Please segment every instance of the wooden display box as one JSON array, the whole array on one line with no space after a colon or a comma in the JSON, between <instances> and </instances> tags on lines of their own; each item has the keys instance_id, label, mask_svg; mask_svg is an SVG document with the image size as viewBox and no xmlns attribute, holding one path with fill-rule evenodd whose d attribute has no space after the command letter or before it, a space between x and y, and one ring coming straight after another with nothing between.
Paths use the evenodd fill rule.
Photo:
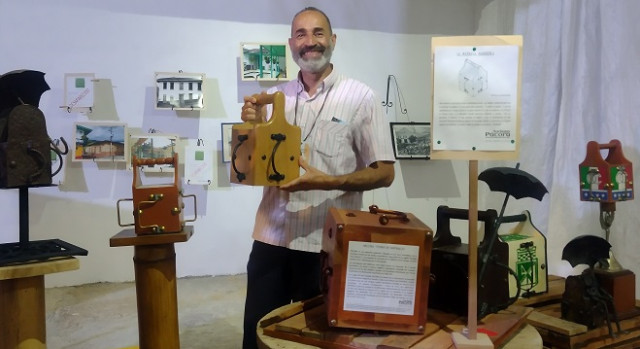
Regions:
<instances>
[{"instance_id":1,"label":"wooden display box","mask_svg":"<svg viewBox=\"0 0 640 349\"><path fill-rule=\"evenodd\" d=\"M329 326L362 329L422 333L427 320L427 309L433 230L411 214L393 211L378 210L376 206L370 206L370 212L331 208L325 222L322 244L323 253L323 291Z\"/></svg>"},{"instance_id":2,"label":"wooden display box","mask_svg":"<svg viewBox=\"0 0 640 349\"><path fill-rule=\"evenodd\" d=\"M284 111L284 94L279 91L270 95L255 95L258 105L273 104L273 112L271 118L265 122L247 122L232 126L232 135L231 144L232 154L231 158L230 179L231 183L259 186L277 186L285 184L298 177L300 173L299 163L301 142L301 131L299 127L287 123Z\"/></svg>"}]
</instances>

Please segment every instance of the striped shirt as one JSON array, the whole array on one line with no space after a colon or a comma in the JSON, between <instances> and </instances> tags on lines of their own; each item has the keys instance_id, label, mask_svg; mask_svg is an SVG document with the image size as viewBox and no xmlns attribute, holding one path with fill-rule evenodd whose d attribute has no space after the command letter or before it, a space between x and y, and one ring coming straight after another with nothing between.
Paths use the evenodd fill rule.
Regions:
<instances>
[{"instance_id":1,"label":"striped shirt","mask_svg":"<svg viewBox=\"0 0 640 349\"><path fill-rule=\"evenodd\" d=\"M300 127L303 146L308 146L310 151L305 159L311 166L331 175L339 175L351 173L364 168L377 161L394 161L390 138L389 124L385 121L372 89L360 82L343 76L333 70L319 86L315 95L311 96L304 90L300 78L272 88L267 93L273 93L280 89L285 95L285 115L289 123ZM322 232L328 210L331 206L346 209L361 209L363 192L333 190L329 191L321 190L302 191L289 193L274 187L264 187L263 197L257 212L253 234L254 239L265 243L308 252L319 252L322 244ZM267 113L271 116L271 105Z\"/></svg>"}]
</instances>

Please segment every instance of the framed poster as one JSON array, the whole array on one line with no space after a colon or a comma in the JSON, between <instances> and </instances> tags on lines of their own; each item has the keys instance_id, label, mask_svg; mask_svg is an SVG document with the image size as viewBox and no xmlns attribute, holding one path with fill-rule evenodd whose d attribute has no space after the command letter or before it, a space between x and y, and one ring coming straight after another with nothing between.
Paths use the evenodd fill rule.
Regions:
<instances>
[{"instance_id":1,"label":"framed poster","mask_svg":"<svg viewBox=\"0 0 640 349\"><path fill-rule=\"evenodd\" d=\"M222 162L227 163L231 161L232 151L231 147L232 139L232 129L233 125L241 124L239 121L234 123L221 123L221 135L222 157Z\"/></svg>"},{"instance_id":2,"label":"framed poster","mask_svg":"<svg viewBox=\"0 0 640 349\"><path fill-rule=\"evenodd\" d=\"M127 125L122 123L86 121L84 122L76 122L74 125L75 141L73 157L73 161L94 161L117 162L126 162L125 151L127 147L127 140L125 136L127 133Z\"/></svg>"},{"instance_id":3,"label":"framed poster","mask_svg":"<svg viewBox=\"0 0 640 349\"><path fill-rule=\"evenodd\" d=\"M391 122L390 126L395 158L398 159L429 159L430 157L431 126L430 122Z\"/></svg>"},{"instance_id":4,"label":"framed poster","mask_svg":"<svg viewBox=\"0 0 640 349\"><path fill-rule=\"evenodd\" d=\"M157 72L155 75L156 97L155 104L157 109L186 110L204 110L203 86L205 79L205 73L169 73Z\"/></svg>"},{"instance_id":5,"label":"framed poster","mask_svg":"<svg viewBox=\"0 0 640 349\"><path fill-rule=\"evenodd\" d=\"M241 80L249 81L258 80L266 81L289 80L287 72L288 63L291 59L288 47L285 43L241 43L240 48L240 66Z\"/></svg>"},{"instance_id":6,"label":"framed poster","mask_svg":"<svg viewBox=\"0 0 640 349\"><path fill-rule=\"evenodd\" d=\"M457 159L480 160L517 159L520 145L520 104L522 53L522 36L512 36L476 36L436 37L432 38L432 84L433 88L432 133L431 157L435 159Z\"/></svg>"},{"instance_id":7,"label":"framed poster","mask_svg":"<svg viewBox=\"0 0 640 349\"><path fill-rule=\"evenodd\" d=\"M159 159L172 158L176 151L178 136L173 134L149 133L147 134L133 134L129 135L129 145L130 143L128 165L129 169L133 169L133 157L148 159ZM158 164L160 165L142 166L141 169L145 172L173 172L175 169L173 164Z\"/></svg>"}]
</instances>

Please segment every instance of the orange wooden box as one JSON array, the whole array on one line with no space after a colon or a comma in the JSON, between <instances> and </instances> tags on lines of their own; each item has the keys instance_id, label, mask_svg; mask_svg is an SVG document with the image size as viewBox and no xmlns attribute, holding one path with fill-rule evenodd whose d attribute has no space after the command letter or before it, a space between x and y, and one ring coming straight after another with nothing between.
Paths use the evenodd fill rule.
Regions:
<instances>
[{"instance_id":1,"label":"orange wooden box","mask_svg":"<svg viewBox=\"0 0 640 349\"><path fill-rule=\"evenodd\" d=\"M267 122L246 122L241 124L233 125L231 147L232 151L230 173L230 179L232 183L260 186L278 186L286 183L298 177L300 173L299 161L301 149L301 131L299 127L289 124L286 120L284 112L284 95L281 91L270 95L253 95L258 99L258 105L273 104L273 115Z\"/></svg>"},{"instance_id":2,"label":"orange wooden box","mask_svg":"<svg viewBox=\"0 0 640 349\"><path fill-rule=\"evenodd\" d=\"M118 199L118 221L120 226L126 226L135 225L135 234L142 235L160 233L177 233L182 231L186 222L193 222L197 216L196 195L183 195L181 190L178 172L178 155L174 153L174 157L154 159L140 159L134 156L132 160L133 168L132 199ZM141 167L145 165L157 165L159 164L173 164L174 172L173 183L148 185L143 184L140 175ZM133 201L133 208L134 224L121 224L119 203L123 201ZM184 206L183 197L193 197L196 214L194 219L185 220L183 212Z\"/></svg>"},{"instance_id":3,"label":"orange wooden box","mask_svg":"<svg viewBox=\"0 0 640 349\"><path fill-rule=\"evenodd\" d=\"M422 333L427 320L427 305L433 230L409 213L381 210L372 204L369 212L331 208L326 219L322 238L323 276L322 286L327 310L328 326L351 328L418 333Z\"/></svg>"}]
</instances>

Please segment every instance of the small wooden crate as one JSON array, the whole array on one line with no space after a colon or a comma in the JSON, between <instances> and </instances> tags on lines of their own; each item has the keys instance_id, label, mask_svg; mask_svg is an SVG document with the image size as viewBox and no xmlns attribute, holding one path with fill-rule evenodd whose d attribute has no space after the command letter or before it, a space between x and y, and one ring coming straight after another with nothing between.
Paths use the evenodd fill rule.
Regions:
<instances>
[{"instance_id":1,"label":"small wooden crate","mask_svg":"<svg viewBox=\"0 0 640 349\"><path fill-rule=\"evenodd\" d=\"M289 182L299 176L300 172L299 162L301 147L301 131L299 127L289 124L286 120L284 112L284 95L281 91L268 95L255 95L258 105L273 104L273 115L267 122L247 122L232 126L232 139L231 143L232 155L232 162L230 170L230 179L232 183L259 186L278 186Z\"/></svg>"},{"instance_id":2,"label":"small wooden crate","mask_svg":"<svg viewBox=\"0 0 640 349\"><path fill-rule=\"evenodd\" d=\"M373 204L369 212L331 208L326 219L323 235L323 292L327 309L328 326L350 328L420 333L424 331L427 318L427 305L433 231L412 214L393 211L380 210Z\"/></svg>"}]
</instances>

